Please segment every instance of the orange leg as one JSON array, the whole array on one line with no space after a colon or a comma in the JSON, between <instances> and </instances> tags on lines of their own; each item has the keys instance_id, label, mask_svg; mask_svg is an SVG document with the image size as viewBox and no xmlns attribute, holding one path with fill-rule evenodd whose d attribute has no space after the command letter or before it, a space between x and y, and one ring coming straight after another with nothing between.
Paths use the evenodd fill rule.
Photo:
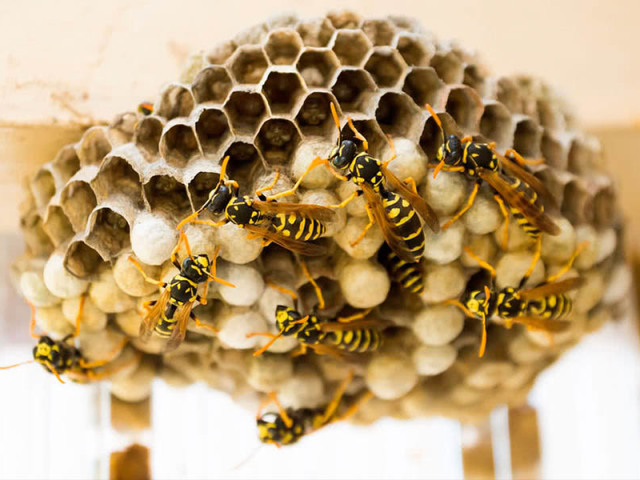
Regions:
<instances>
[{"instance_id":1,"label":"orange leg","mask_svg":"<svg viewBox=\"0 0 640 480\"><path fill-rule=\"evenodd\" d=\"M219 333L219 329L211 325L201 322L192 312L191 316L194 321L194 324L198 327L207 329L215 333Z\"/></svg>"},{"instance_id":2,"label":"orange leg","mask_svg":"<svg viewBox=\"0 0 640 480\"><path fill-rule=\"evenodd\" d=\"M325 410L322 423L325 424L333 417L348 386L353 379L354 373L351 371L339 386L331 402L330 402Z\"/></svg>"},{"instance_id":3,"label":"orange leg","mask_svg":"<svg viewBox=\"0 0 640 480\"><path fill-rule=\"evenodd\" d=\"M315 280L310 273L304 261L300 260L300 265L304 275L312 285L318 300L318 310L324 310L325 304L324 298L321 290L319 286Z\"/></svg>"},{"instance_id":4,"label":"orange leg","mask_svg":"<svg viewBox=\"0 0 640 480\"><path fill-rule=\"evenodd\" d=\"M360 196L360 190L357 190L350 195L344 200L339 204L327 206L327 208L338 209L346 207L350 202L359 196Z\"/></svg>"},{"instance_id":5,"label":"orange leg","mask_svg":"<svg viewBox=\"0 0 640 480\"><path fill-rule=\"evenodd\" d=\"M217 277L217 260L221 248L218 244L214 253L214 257L212 261L211 271L208 275L209 279L221 284L234 288L237 286L227 281ZM206 303L206 294L208 287L208 280L205 284L205 289L204 293L205 305Z\"/></svg>"},{"instance_id":6,"label":"orange leg","mask_svg":"<svg viewBox=\"0 0 640 480\"><path fill-rule=\"evenodd\" d=\"M342 323L349 323L363 318L367 316L373 309L374 308L368 308L370 309L363 310L363 311L353 315L345 317L339 317L337 318L337 322Z\"/></svg>"},{"instance_id":7,"label":"orange leg","mask_svg":"<svg viewBox=\"0 0 640 480\"><path fill-rule=\"evenodd\" d=\"M269 342L259 349L254 352L253 355L254 357L258 356L262 354L272 346L278 338L279 338L283 335L284 331L282 331L277 334L273 334L266 332L252 332L246 334L246 338L250 338L256 336L264 336L272 338Z\"/></svg>"},{"instance_id":8,"label":"orange leg","mask_svg":"<svg viewBox=\"0 0 640 480\"><path fill-rule=\"evenodd\" d=\"M413 191L416 194L418 194L417 187L415 180L413 177L407 177L404 181Z\"/></svg>"},{"instance_id":9,"label":"orange leg","mask_svg":"<svg viewBox=\"0 0 640 480\"><path fill-rule=\"evenodd\" d=\"M381 168L383 169L387 167L390 162L397 158L397 154L393 140L391 135L387 135L390 147L392 151L392 155L389 159L382 163Z\"/></svg>"},{"instance_id":10,"label":"orange leg","mask_svg":"<svg viewBox=\"0 0 640 480\"><path fill-rule=\"evenodd\" d=\"M144 279L144 280L161 288L164 288L167 284L164 282L157 280L155 280L150 277L146 274L137 260L130 256L129 255L128 260L133 263L142 275Z\"/></svg>"},{"instance_id":11,"label":"orange leg","mask_svg":"<svg viewBox=\"0 0 640 480\"><path fill-rule=\"evenodd\" d=\"M451 305L455 306L461 310L467 317L472 318L476 318L477 315L472 312L465 306L460 302L457 300L450 299L443 302L444 305Z\"/></svg>"},{"instance_id":12,"label":"orange leg","mask_svg":"<svg viewBox=\"0 0 640 480\"><path fill-rule=\"evenodd\" d=\"M272 190L275 186L280 177L280 171L278 170L277 169L275 174L274 179L271 184L261 189L256 190L255 194L259 199L265 191L267 191Z\"/></svg>"},{"instance_id":13,"label":"orange leg","mask_svg":"<svg viewBox=\"0 0 640 480\"><path fill-rule=\"evenodd\" d=\"M538 235L537 241L533 259L528 269L525 273L520 283L520 288L522 288L526 282L533 272L538 261L539 261L541 255L542 239L542 235Z\"/></svg>"},{"instance_id":14,"label":"orange leg","mask_svg":"<svg viewBox=\"0 0 640 480\"><path fill-rule=\"evenodd\" d=\"M298 190L302 182L307 175L314 169L323 164L333 175L338 177L339 179L346 180L346 177L343 177L333 170L329 164L328 160L316 157L309 165L298 180L291 189L267 197L267 201L271 201L280 198L292 195Z\"/></svg>"},{"instance_id":15,"label":"orange leg","mask_svg":"<svg viewBox=\"0 0 640 480\"><path fill-rule=\"evenodd\" d=\"M345 413L335 419L334 421L342 421L347 419L354 415L359 409L363 405L373 397L373 395L371 392L367 392L364 394L345 411Z\"/></svg>"},{"instance_id":16,"label":"orange leg","mask_svg":"<svg viewBox=\"0 0 640 480\"><path fill-rule=\"evenodd\" d=\"M470 209L474 202L479 189L479 184L480 183L476 182L470 195L466 203L460 211L459 211L441 227L443 231L445 230L455 223L463 214Z\"/></svg>"},{"instance_id":17,"label":"orange leg","mask_svg":"<svg viewBox=\"0 0 640 480\"><path fill-rule=\"evenodd\" d=\"M128 338L124 338L118 345L115 349L110 352L106 359L90 362L85 361L84 359L80 359L79 364L81 368L95 368L100 367L112 361L120 354L127 344L129 340Z\"/></svg>"},{"instance_id":18,"label":"orange leg","mask_svg":"<svg viewBox=\"0 0 640 480\"><path fill-rule=\"evenodd\" d=\"M471 136L466 136L462 138L461 137L460 142L464 145L466 143L474 142L473 141L473 137Z\"/></svg>"},{"instance_id":19,"label":"orange leg","mask_svg":"<svg viewBox=\"0 0 640 480\"><path fill-rule=\"evenodd\" d=\"M65 383L62 379L59 373L51 363L47 361L43 362L50 371L56 378L60 383L65 384Z\"/></svg>"},{"instance_id":20,"label":"orange leg","mask_svg":"<svg viewBox=\"0 0 640 480\"><path fill-rule=\"evenodd\" d=\"M204 220L202 220L198 219L191 222L191 223L202 224L217 228L224 225L229 222L225 219L221 220L222 221L215 222Z\"/></svg>"},{"instance_id":21,"label":"orange leg","mask_svg":"<svg viewBox=\"0 0 640 480\"><path fill-rule=\"evenodd\" d=\"M491 275L494 279L496 276L496 271L489 263L482 259L473 252L469 247L465 246L464 249L465 253L471 257L479 266L487 270Z\"/></svg>"},{"instance_id":22,"label":"orange leg","mask_svg":"<svg viewBox=\"0 0 640 480\"><path fill-rule=\"evenodd\" d=\"M573 264L575 260L585 248L589 245L588 240L579 244L574 252L566 264L555 274L546 278L546 283L550 283L555 281L564 275L571 269Z\"/></svg>"},{"instance_id":23,"label":"orange leg","mask_svg":"<svg viewBox=\"0 0 640 480\"><path fill-rule=\"evenodd\" d=\"M281 286L269 281L268 282L267 280L266 285L279 291L291 297L294 301L298 299L298 297L297 293L291 290Z\"/></svg>"},{"instance_id":24,"label":"orange leg","mask_svg":"<svg viewBox=\"0 0 640 480\"><path fill-rule=\"evenodd\" d=\"M35 305L31 304L33 303L28 302L29 305L31 310L30 332L30 336L33 338L40 338L38 337L40 336L35 333L36 325L36 310Z\"/></svg>"},{"instance_id":25,"label":"orange leg","mask_svg":"<svg viewBox=\"0 0 640 480\"><path fill-rule=\"evenodd\" d=\"M72 336L73 339L79 335L82 321L84 304L85 302L85 295L81 295L79 302L79 306L75 321L75 329L74 333Z\"/></svg>"},{"instance_id":26,"label":"orange leg","mask_svg":"<svg viewBox=\"0 0 640 480\"><path fill-rule=\"evenodd\" d=\"M516 162L522 166L527 165L537 165L544 164L545 162L544 158L533 160L526 159L513 149L506 149L504 156L508 157L512 156L516 161Z\"/></svg>"},{"instance_id":27,"label":"orange leg","mask_svg":"<svg viewBox=\"0 0 640 480\"><path fill-rule=\"evenodd\" d=\"M365 226L360 234L354 242L351 242L351 247L354 247L363 240L370 228L374 225L375 221L371 208L367 203L365 206L369 220L369 223Z\"/></svg>"}]
</instances>

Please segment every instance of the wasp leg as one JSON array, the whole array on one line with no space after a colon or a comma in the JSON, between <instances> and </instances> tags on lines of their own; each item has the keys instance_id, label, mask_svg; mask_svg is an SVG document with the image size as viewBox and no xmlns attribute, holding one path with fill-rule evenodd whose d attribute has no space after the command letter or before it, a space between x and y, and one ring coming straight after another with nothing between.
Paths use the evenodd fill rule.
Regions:
<instances>
[{"instance_id":1,"label":"wasp leg","mask_svg":"<svg viewBox=\"0 0 640 480\"><path fill-rule=\"evenodd\" d=\"M90 381L97 381L106 378L110 377L116 373L128 367L141 359L142 353L137 351L136 354L132 360L121 365L114 369L107 369L101 372L88 371L86 374Z\"/></svg>"},{"instance_id":2,"label":"wasp leg","mask_svg":"<svg viewBox=\"0 0 640 480\"><path fill-rule=\"evenodd\" d=\"M134 264L141 274L143 276L144 280L161 288L165 288L167 285L167 283L162 281L156 280L153 279L146 274L137 260L130 256L129 255L128 260Z\"/></svg>"},{"instance_id":3,"label":"wasp leg","mask_svg":"<svg viewBox=\"0 0 640 480\"><path fill-rule=\"evenodd\" d=\"M75 321L75 330L72 336L72 338L74 338L78 336L80 332L81 325L83 316L83 312L85 300L85 294L80 297L78 310Z\"/></svg>"},{"instance_id":4,"label":"wasp leg","mask_svg":"<svg viewBox=\"0 0 640 480\"><path fill-rule=\"evenodd\" d=\"M205 305L206 303L206 294L208 287L208 282L212 280L218 283L234 288L237 286L227 281L217 277L217 260L221 248L218 244L214 252L214 256L212 260L211 272L208 275L209 279L205 285L205 291L203 295L205 299Z\"/></svg>"},{"instance_id":5,"label":"wasp leg","mask_svg":"<svg viewBox=\"0 0 640 480\"><path fill-rule=\"evenodd\" d=\"M65 384L56 368L48 361L43 362L47 368L57 379L60 383Z\"/></svg>"},{"instance_id":6,"label":"wasp leg","mask_svg":"<svg viewBox=\"0 0 640 480\"><path fill-rule=\"evenodd\" d=\"M301 343L299 347L296 351L291 354L291 356L295 358L296 357L306 355L307 351L307 345L302 343Z\"/></svg>"},{"instance_id":7,"label":"wasp leg","mask_svg":"<svg viewBox=\"0 0 640 480\"><path fill-rule=\"evenodd\" d=\"M40 336L35 333L36 325L36 310L35 305L29 302L28 303L29 307L30 306L31 311L30 330L29 328L30 336L33 338L40 338L38 337Z\"/></svg>"},{"instance_id":8,"label":"wasp leg","mask_svg":"<svg viewBox=\"0 0 640 480\"><path fill-rule=\"evenodd\" d=\"M312 285L318 300L318 309L324 310L325 304L324 298L321 290L319 286L315 280L310 273L304 261L300 260L301 270L302 268L303 273Z\"/></svg>"},{"instance_id":9,"label":"wasp leg","mask_svg":"<svg viewBox=\"0 0 640 480\"><path fill-rule=\"evenodd\" d=\"M352 121L351 117L347 117L347 122L355 137L362 142L362 147L365 152L369 151L368 150L368 142L364 136L358 131Z\"/></svg>"},{"instance_id":10,"label":"wasp leg","mask_svg":"<svg viewBox=\"0 0 640 480\"><path fill-rule=\"evenodd\" d=\"M342 421L347 419L354 415L359 409L363 405L373 397L373 394L370 392L366 392L357 400L341 415L335 418L332 422Z\"/></svg>"},{"instance_id":11,"label":"wasp leg","mask_svg":"<svg viewBox=\"0 0 640 480\"><path fill-rule=\"evenodd\" d=\"M328 160L316 157L309 165L298 180L291 189L270 196L266 198L267 201L271 201L280 198L292 195L298 190L301 184L304 179L312 170L321 165L323 165L335 176L345 181L347 177L343 177L333 170L329 164Z\"/></svg>"},{"instance_id":12,"label":"wasp leg","mask_svg":"<svg viewBox=\"0 0 640 480\"><path fill-rule=\"evenodd\" d=\"M280 177L280 171L276 169L275 175L273 181L269 185L255 191L255 195L262 201L266 201L267 197L262 194L266 191L272 190L275 186Z\"/></svg>"},{"instance_id":13,"label":"wasp leg","mask_svg":"<svg viewBox=\"0 0 640 480\"><path fill-rule=\"evenodd\" d=\"M266 332L251 332L246 334L246 338L250 338L256 336L264 336L272 338L269 342L259 349L254 352L253 355L254 357L262 354L275 343L275 341L283 335L284 331L280 331L278 334L274 334Z\"/></svg>"},{"instance_id":14,"label":"wasp leg","mask_svg":"<svg viewBox=\"0 0 640 480\"><path fill-rule=\"evenodd\" d=\"M536 241L536 245L534 255L531 264L526 272L520 282L519 287L522 288L533 272L538 261L539 261L541 254L542 240L542 236L538 234Z\"/></svg>"},{"instance_id":15,"label":"wasp leg","mask_svg":"<svg viewBox=\"0 0 640 480\"><path fill-rule=\"evenodd\" d=\"M476 182L470 195L465 205L451 218L442 226L442 230L446 230L448 228L454 223L465 213L470 209L474 202L479 189L479 182Z\"/></svg>"},{"instance_id":16,"label":"wasp leg","mask_svg":"<svg viewBox=\"0 0 640 480\"><path fill-rule=\"evenodd\" d=\"M290 428L293 424L292 420L277 398L276 394L273 392L271 392L266 395L268 395L268 401L262 402L259 409L259 413L260 413L263 408L270 403L274 403L275 404L282 419L287 427ZM255 418L259 418L259 415Z\"/></svg>"},{"instance_id":17,"label":"wasp leg","mask_svg":"<svg viewBox=\"0 0 640 480\"><path fill-rule=\"evenodd\" d=\"M366 234L370 228L374 225L375 221L375 220L371 211L371 207L366 202L365 206L367 214L369 219L369 223L365 226L360 234L357 239L353 242L350 243L351 247L354 247L363 240Z\"/></svg>"},{"instance_id":18,"label":"wasp leg","mask_svg":"<svg viewBox=\"0 0 640 480\"><path fill-rule=\"evenodd\" d=\"M192 312L190 313L190 317L194 322L194 323L197 327L204 328L210 330L215 333L219 333L219 329L211 325L204 323L198 319L196 315Z\"/></svg>"},{"instance_id":19,"label":"wasp leg","mask_svg":"<svg viewBox=\"0 0 640 480\"><path fill-rule=\"evenodd\" d=\"M267 280L266 285L279 291L291 297L294 301L298 299L298 295L293 291L284 287L278 285L272 282L268 281Z\"/></svg>"},{"instance_id":20,"label":"wasp leg","mask_svg":"<svg viewBox=\"0 0 640 480\"><path fill-rule=\"evenodd\" d=\"M505 157L509 157L512 156L516 161L516 162L522 166L527 165L537 165L544 164L545 160L543 158L539 159L533 160L526 159L519 154L518 152L513 149L507 149L504 154Z\"/></svg>"},{"instance_id":21,"label":"wasp leg","mask_svg":"<svg viewBox=\"0 0 640 480\"><path fill-rule=\"evenodd\" d=\"M369 308L353 315L345 317L339 317L335 320L340 323L349 323L363 318L367 316L373 309L374 308Z\"/></svg>"},{"instance_id":22,"label":"wasp leg","mask_svg":"<svg viewBox=\"0 0 640 480\"><path fill-rule=\"evenodd\" d=\"M354 374L352 369L347 376L339 386L333 398L326 408L324 413L323 418L322 424L326 424L334 415L347 388L353 379Z\"/></svg>"},{"instance_id":23,"label":"wasp leg","mask_svg":"<svg viewBox=\"0 0 640 480\"><path fill-rule=\"evenodd\" d=\"M224 219L220 221L216 222L215 222L204 220L197 219L192 222L192 223L201 224L207 225L213 227L219 227L224 225L229 222L228 221L227 219Z\"/></svg>"},{"instance_id":24,"label":"wasp leg","mask_svg":"<svg viewBox=\"0 0 640 480\"><path fill-rule=\"evenodd\" d=\"M567 273L571 268L576 259L585 248L589 245L588 240L579 244L576 248L572 255L565 265L555 274L550 276L546 278L546 283L550 283L556 281Z\"/></svg>"},{"instance_id":25,"label":"wasp leg","mask_svg":"<svg viewBox=\"0 0 640 480\"><path fill-rule=\"evenodd\" d=\"M356 190L344 200L339 204L327 206L327 208L338 209L346 207L350 202L361 195L362 195L362 190Z\"/></svg>"},{"instance_id":26,"label":"wasp leg","mask_svg":"<svg viewBox=\"0 0 640 480\"><path fill-rule=\"evenodd\" d=\"M392 137L388 133L387 137L392 153L391 158L382 163L382 167L383 169L387 167L390 162L397 158L397 154L394 143Z\"/></svg>"},{"instance_id":27,"label":"wasp leg","mask_svg":"<svg viewBox=\"0 0 640 480\"><path fill-rule=\"evenodd\" d=\"M407 177L404 181L413 191L416 194L418 194L417 187L415 180L413 177Z\"/></svg>"},{"instance_id":28,"label":"wasp leg","mask_svg":"<svg viewBox=\"0 0 640 480\"><path fill-rule=\"evenodd\" d=\"M147 311L157 303L157 301L155 300L152 300L144 302L142 306L144 310L148 310Z\"/></svg>"},{"instance_id":29,"label":"wasp leg","mask_svg":"<svg viewBox=\"0 0 640 480\"><path fill-rule=\"evenodd\" d=\"M509 213L502 198L497 194L493 196L495 200L498 204L501 212L505 220L503 234L502 249L506 251L508 247L509 235Z\"/></svg>"},{"instance_id":30,"label":"wasp leg","mask_svg":"<svg viewBox=\"0 0 640 480\"><path fill-rule=\"evenodd\" d=\"M105 359L89 362L85 361L84 359L80 359L79 364L81 368L96 368L104 365L112 361L120 354L127 344L129 340L128 338L124 338L118 345L118 346L109 353Z\"/></svg>"}]
</instances>

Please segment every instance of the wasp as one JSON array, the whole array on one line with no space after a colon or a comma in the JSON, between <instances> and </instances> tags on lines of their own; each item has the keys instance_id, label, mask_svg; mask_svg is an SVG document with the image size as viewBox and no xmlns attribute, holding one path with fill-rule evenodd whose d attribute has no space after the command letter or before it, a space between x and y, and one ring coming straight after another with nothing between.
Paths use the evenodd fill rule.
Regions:
<instances>
[{"instance_id":1,"label":"wasp","mask_svg":"<svg viewBox=\"0 0 640 480\"><path fill-rule=\"evenodd\" d=\"M356 246L375 223L379 225L387 243L401 259L410 263L417 263L423 255L426 242L420 217L424 219L428 226L436 233L440 230L437 215L417 193L415 182L412 178L408 178L403 182L386 167L396 156L392 139L388 137L393 151L391 158L383 162L368 153L368 142L353 124L351 118L347 118L348 125L362 146L362 152L354 140L342 138L341 128L335 105L331 102L331 112L339 133L337 143L327 159L317 158L312 161L306 170L290 190L268 197L271 200L292 194L296 191L307 174L316 167L323 165L336 177L344 181L352 180L359 188L341 203L331 208L342 208L358 196L364 195L366 200L366 208L369 221L359 236L351 245ZM391 184L396 191L387 190L387 183Z\"/></svg>"},{"instance_id":2,"label":"wasp","mask_svg":"<svg viewBox=\"0 0 640 480\"><path fill-rule=\"evenodd\" d=\"M153 279L147 276L142 267L133 257L128 258L135 265L147 282L154 284L163 289L160 297L156 300L145 303L146 314L140 327L140 339L146 342L154 331L158 336L169 339L164 351L171 351L176 349L184 339L189 318L193 319L197 326L209 329L218 332L215 328L202 322L194 315L192 310L196 301L201 305L205 305L209 282L213 280L224 285L234 287L236 286L216 276L216 262L220 247L216 249L212 262L206 254L192 255L187 238L184 233L180 230L180 238L171 255L171 261L180 272L168 283ZM188 255L181 264L178 257L178 251L183 241ZM204 282L204 290L201 297L198 293L198 285Z\"/></svg>"},{"instance_id":3,"label":"wasp","mask_svg":"<svg viewBox=\"0 0 640 480\"><path fill-rule=\"evenodd\" d=\"M536 241L536 248L531 272L540 256L542 234L559 235L560 229L545 212L544 206L540 201L540 196L552 199L544 184L521 165L540 163L540 160L526 160L513 149L508 149L503 156L497 152L495 143L486 144L473 141L472 137L461 138L453 134L447 135L440 118L429 104L424 105L438 125L442 138L442 143L437 152L438 163L434 172L435 179L440 170L461 172L475 182L473 189L464 206L441 227L445 230L461 217L473 205L480 186L483 181L490 185L495 192L494 197L505 219L503 244L506 248L509 218L509 212L513 214L516 221L529 237Z\"/></svg>"},{"instance_id":4,"label":"wasp","mask_svg":"<svg viewBox=\"0 0 640 480\"><path fill-rule=\"evenodd\" d=\"M386 244L383 244L378 253L378 261L385 267L389 274L392 281L399 284L403 288L409 292L419 294L424 291L424 275L420 263L411 263L407 262L401 258Z\"/></svg>"},{"instance_id":5,"label":"wasp","mask_svg":"<svg viewBox=\"0 0 640 480\"><path fill-rule=\"evenodd\" d=\"M0 368L2 370L14 368L25 364L38 363L57 378L60 383L65 383L62 378L63 374L73 381L84 383L91 381L95 381L108 376L128 366L128 362L116 369L107 370L102 372L95 372L96 368L101 367L112 361L124 348L129 341L125 338L106 359L90 362L85 359L79 349L75 347L73 340L78 334L80 329L85 298L83 295L80 299L79 309L76 319L76 328L74 333L66 336L61 340L55 340L45 333L41 335L36 334L35 306L30 303L31 311L30 335L38 341L32 351L33 360L31 360Z\"/></svg>"},{"instance_id":6,"label":"wasp","mask_svg":"<svg viewBox=\"0 0 640 480\"><path fill-rule=\"evenodd\" d=\"M145 116L151 115L154 111L154 107L153 103L149 102L143 102L138 105L137 112Z\"/></svg>"},{"instance_id":7,"label":"wasp","mask_svg":"<svg viewBox=\"0 0 640 480\"><path fill-rule=\"evenodd\" d=\"M238 196L239 186L236 181L224 179L229 159L227 155L222 163L219 181L215 189L211 191L207 200L196 212L186 218L178 225L179 229L190 222L206 224L211 226L218 227L230 222L249 231L251 238L262 238L265 246L272 242L299 254L312 256L326 254L326 247L308 242L318 239L326 232L325 222L331 221L335 214L334 210L324 206L268 201L263 192L273 188L280 176L277 170L273 182L268 186L255 192L258 200L253 199L248 196ZM214 215L224 213L224 219L216 223L197 219L200 213L206 209Z\"/></svg>"},{"instance_id":8,"label":"wasp","mask_svg":"<svg viewBox=\"0 0 640 480\"><path fill-rule=\"evenodd\" d=\"M372 397L372 393L366 392L350 404L344 413L338 415L338 410L340 406L345 392L353 377L352 370L347 377L339 386L330 403L323 409L312 409L308 408L296 409L284 409L274 394L269 393L265 402L260 406L256 419L258 431L258 437L261 442L267 444L273 444L279 447L283 445L290 445L296 443L303 437L329 424L344 420L354 415L361 406ZM261 414L262 409L269 403L273 403L277 406L278 412Z\"/></svg>"},{"instance_id":9,"label":"wasp","mask_svg":"<svg viewBox=\"0 0 640 480\"><path fill-rule=\"evenodd\" d=\"M511 328L514 323L519 323L531 329L552 332L562 331L571 324L565 320L572 310L572 300L566 293L580 287L584 280L580 277L559 280L571 267L577 257L587 244L583 243L578 246L566 264L555 274L549 277L539 286L529 289L523 288L531 273L525 273L517 288L509 287L497 290L495 286L496 271L491 265L474 254L469 248L465 247L465 252L478 263L482 270L471 277L460 301L450 300L444 302L458 306L468 317L482 320L482 336L479 356L483 357L486 345L486 322L494 316L502 319L506 328Z\"/></svg>"},{"instance_id":10,"label":"wasp","mask_svg":"<svg viewBox=\"0 0 640 480\"><path fill-rule=\"evenodd\" d=\"M366 310L347 317L339 317L334 320L319 317L315 312L304 316L296 309L282 305L278 305L275 312L276 324L279 332L275 334L258 332L249 333L246 337L259 336L266 336L272 339L253 355L258 356L265 352L280 336L294 336L300 343L300 350L293 355L303 355L308 347L320 354L330 354L338 357L343 353L365 353L377 351L382 343L382 335L375 327L381 323L375 320L361 320L369 314L371 309ZM303 272L314 288L318 301L317 310L323 310L326 304L320 288L309 272L304 262L300 262Z\"/></svg>"}]
</instances>

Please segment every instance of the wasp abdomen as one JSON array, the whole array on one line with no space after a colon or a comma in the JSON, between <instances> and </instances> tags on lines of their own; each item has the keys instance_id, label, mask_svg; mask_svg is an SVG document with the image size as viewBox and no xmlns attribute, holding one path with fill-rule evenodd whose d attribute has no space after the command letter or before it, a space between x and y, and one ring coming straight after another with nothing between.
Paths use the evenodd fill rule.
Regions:
<instances>
[{"instance_id":1,"label":"wasp abdomen","mask_svg":"<svg viewBox=\"0 0 640 480\"><path fill-rule=\"evenodd\" d=\"M550 295L542 299L531 300L528 302L527 311L528 314L537 316L552 320L558 320L567 316L572 311L572 300L567 295L561 294Z\"/></svg>"},{"instance_id":2,"label":"wasp abdomen","mask_svg":"<svg viewBox=\"0 0 640 480\"><path fill-rule=\"evenodd\" d=\"M307 241L315 240L326 232L326 228L324 224L316 219L308 217L291 214L279 213L272 219L272 224L276 231L284 236L298 240Z\"/></svg>"},{"instance_id":3,"label":"wasp abdomen","mask_svg":"<svg viewBox=\"0 0 640 480\"><path fill-rule=\"evenodd\" d=\"M387 270L391 277L392 281L399 284L405 289L413 293L421 293L424 289L424 278L422 270L418 263L410 263L403 260L385 244L384 244L379 253L378 258L380 262Z\"/></svg>"},{"instance_id":4,"label":"wasp abdomen","mask_svg":"<svg viewBox=\"0 0 640 480\"><path fill-rule=\"evenodd\" d=\"M417 213L409 203L401 196L393 192L386 192L383 201L383 205L390 223L393 225L395 233L403 240L406 245L408 250L415 259L417 263L424 253L425 243L425 238L421 222Z\"/></svg>"},{"instance_id":5,"label":"wasp abdomen","mask_svg":"<svg viewBox=\"0 0 640 480\"><path fill-rule=\"evenodd\" d=\"M354 353L364 353L376 351L380 346L382 342L382 336L376 329L368 328L360 328L362 329L332 331L327 333L324 342L341 350Z\"/></svg>"}]
</instances>

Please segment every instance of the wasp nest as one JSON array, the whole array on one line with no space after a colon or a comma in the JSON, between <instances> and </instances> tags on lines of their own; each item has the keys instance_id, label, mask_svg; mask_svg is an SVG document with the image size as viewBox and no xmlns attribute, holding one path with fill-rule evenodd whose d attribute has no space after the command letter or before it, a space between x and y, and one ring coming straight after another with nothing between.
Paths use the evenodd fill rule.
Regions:
<instances>
[{"instance_id":1,"label":"wasp nest","mask_svg":"<svg viewBox=\"0 0 640 480\"><path fill-rule=\"evenodd\" d=\"M263 392L276 391L285 407L316 407L326 404L335 385L353 370L357 376L348 393L369 389L375 397L358 412L360 421L372 421L384 415L403 417L438 415L466 418L486 414L497 404L522 402L538 374L583 336L619 314L630 282L621 248L621 221L612 180L605 172L599 142L579 131L565 103L543 82L529 77L492 77L475 56L454 43L438 41L409 18L365 19L354 13L340 13L313 20L285 17L264 23L207 52L193 56L179 81L169 83L155 100L154 114L144 116L131 112L121 114L109 125L89 128L78 143L65 147L31 179L21 219L28 254L18 264L22 293L38 307L38 324L47 331L61 336L71 332L77 297L88 295L80 346L86 349L127 335L129 347L144 353L138 367L113 379L114 394L128 401L148 396L153 374L176 386L202 381L251 406ZM250 332L275 331L275 306L294 303L273 284L298 291L308 314L316 297L292 255L278 247L264 247L232 223L219 228L192 224L185 229L194 253L212 253L219 244L218 276L236 284L236 289L212 283L207 305L194 308L201 321L220 329L218 334L190 323L186 339L176 351L163 355L164 342L154 336L146 343L138 339L142 302L157 297L158 288L145 283L127 258L133 254L153 277L168 279L177 273L168 258L178 239L177 222L201 206L217 183L222 157L231 156L228 177L239 181L243 195L269 183L278 168L283 174L275 191L290 187L317 155L326 157L338 138L329 110L331 101L366 136L372 155L385 160L391 154L385 134L393 137L399 156L389 167L401 178L413 176L419 191L444 221L462 206L472 186L460 173L442 171L435 181L427 166L441 143L439 129L423 105L432 104L449 132L495 142L499 151L512 147L525 157L546 159L546 164L531 167L561 205L552 215L562 234L543 237L542 257L531 278L538 283L565 263L579 243L589 241L573 266L586 282L576 291L570 329L549 335L516 326L508 330L495 323L489 325L486 355L478 359L481 325L444 301L460 297L478 265L463 252L466 245L497 268L497 286L517 285L532 256L531 241L513 221L506 251L500 247L502 216L488 189L482 188L473 208L453 227L439 234L428 232L423 264L425 289L420 295L407 293L393 283L375 256L384 240L377 226L355 247L350 246L367 220L362 200L353 201L327 228L330 255L307 261L334 315L347 305L357 309L373 308L373 315L394 325L384 330L384 344L379 352L336 359L329 355L292 356L297 340L282 337L260 358L251 354L269 339L245 336ZM331 204L348 197L354 187L319 168L306 178L298 200L308 203Z\"/></svg>"}]
</instances>

